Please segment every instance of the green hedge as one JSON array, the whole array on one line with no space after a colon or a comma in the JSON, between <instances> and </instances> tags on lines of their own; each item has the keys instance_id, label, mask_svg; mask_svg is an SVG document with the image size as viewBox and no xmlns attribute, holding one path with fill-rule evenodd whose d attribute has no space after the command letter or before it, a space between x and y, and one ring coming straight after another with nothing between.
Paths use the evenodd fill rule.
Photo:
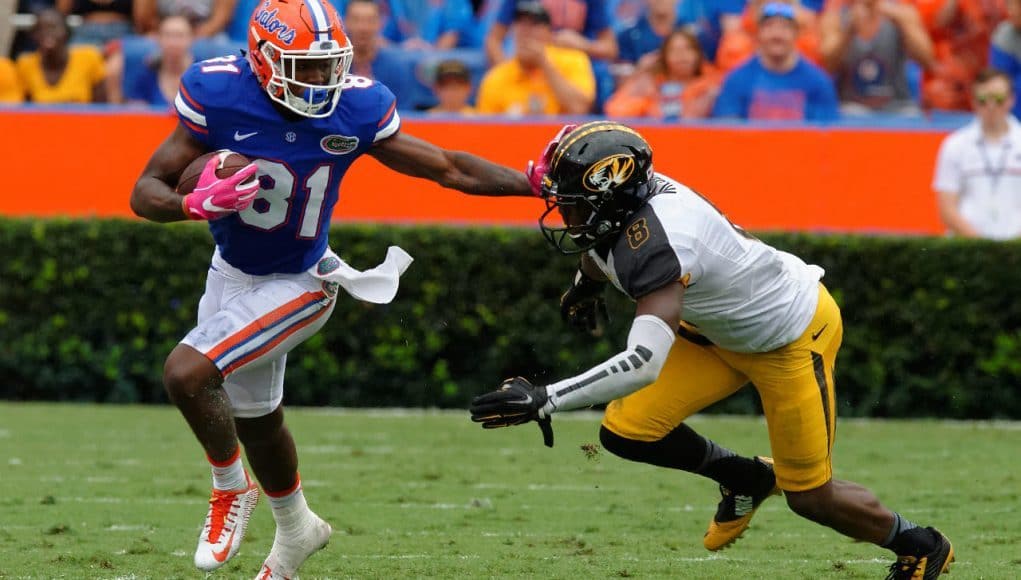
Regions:
<instances>
[{"instance_id":1,"label":"green hedge","mask_svg":"<svg viewBox=\"0 0 1021 580\"><path fill-rule=\"evenodd\" d=\"M574 260L554 253L537 232L531 230L341 226L332 231L332 246L355 267L369 267L381 260L389 243L401 245L416 257L394 304L377 307L342 298L325 330L293 352L288 364L287 403L307 405L465 407L473 394L492 388L506 375L521 374L545 382L577 372L621 349L633 308L624 299L612 297L613 326L608 338L595 342L567 331L560 323L556 302L574 268ZM840 413L859 416L1021 417L1021 245L939 239L792 235L770 234L764 239L827 269L825 281L844 311L846 332L838 367ZM213 245L207 231L199 224L160 225L112 220L64 221L0 220L0 398L121 402L165 402L160 380L164 357L192 325ZM759 408L753 392L749 390L713 409L741 413Z\"/></svg>"}]
</instances>

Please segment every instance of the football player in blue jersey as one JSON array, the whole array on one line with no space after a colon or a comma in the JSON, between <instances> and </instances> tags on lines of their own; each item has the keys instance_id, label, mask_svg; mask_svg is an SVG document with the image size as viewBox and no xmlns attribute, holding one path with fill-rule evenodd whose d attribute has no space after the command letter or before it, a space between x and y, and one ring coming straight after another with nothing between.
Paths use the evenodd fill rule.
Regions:
<instances>
[{"instance_id":1,"label":"football player in blue jersey","mask_svg":"<svg viewBox=\"0 0 1021 580\"><path fill-rule=\"evenodd\" d=\"M195 555L195 565L206 572L218 568L236 554L260 491L241 463L239 442L244 446L249 465L269 499L277 526L273 544L258 578L288 578L329 539L331 527L308 508L301 487L295 446L281 407L286 353L323 327L333 309L338 285L359 299L385 303L394 297L398 277L411 260L401 249L392 247L383 265L364 273L350 268L328 248L327 232L341 179L354 160L367 153L394 170L475 195L533 195L533 187L527 175L463 152L445 150L401 132L395 97L388 88L370 79L348 74L353 52L336 10L323 0L266 0L252 13L247 57L227 56L196 63L183 76L175 104L180 123L152 156L132 192L131 205L136 214L152 221L208 220L216 245L195 327L167 357L163 380L169 396L185 417L212 465L213 492ZM226 179L216 176L226 154L211 157L192 192L182 197L174 188L184 168L205 153L229 148L254 162Z\"/></svg>"}]
</instances>

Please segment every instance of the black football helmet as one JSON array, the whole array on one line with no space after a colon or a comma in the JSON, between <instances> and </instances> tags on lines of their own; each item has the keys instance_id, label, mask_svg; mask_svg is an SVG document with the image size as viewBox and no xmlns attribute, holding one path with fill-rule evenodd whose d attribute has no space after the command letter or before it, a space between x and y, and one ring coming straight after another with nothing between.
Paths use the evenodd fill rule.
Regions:
<instances>
[{"instance_id":1,"label":"black football helmet","mask_svg":"<svg viewBox=\"0 0 1021 580\"><path fill-rule=\"evenodd\" d=\"M629 127L611 121L595 121L577 127L562 138L550 158L547 173L543 178L541 193L548 207L539 220L540 227L547 240L563 254L574 254L587 251L618 233L632 214L646 203L650 196L653 174L651 148L642 136ZM564 220L565 226L547 225L547 219L556 209Z\"/></svg>"}]
</instances>

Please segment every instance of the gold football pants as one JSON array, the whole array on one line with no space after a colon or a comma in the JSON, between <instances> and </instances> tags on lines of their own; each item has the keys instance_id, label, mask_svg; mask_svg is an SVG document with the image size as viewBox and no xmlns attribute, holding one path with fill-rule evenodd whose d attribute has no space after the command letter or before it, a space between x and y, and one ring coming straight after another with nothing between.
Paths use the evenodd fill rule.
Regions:
<instances>
[{"instance_id":1,"label":"gold football pants","mask_svg":"<svg viewBox=\"0 0 1021 580\"><path fill-rule=\"evenodd\" d=\"M606 428L623 437L641 441L655 441L663 438L691 415L731 395L750 381L759 392L766 418L778 487L788 491L805 491L821 486L832 478L831 454L836 418L833 372L835 359L841 343L843 328L839 309L825 287L820 283L818 304L814 317L803 334L787 346L765 353L737 353L710 344L683 327L656 382L634 393L609 403L602 422Z\"/></svg>"}]
</instances>

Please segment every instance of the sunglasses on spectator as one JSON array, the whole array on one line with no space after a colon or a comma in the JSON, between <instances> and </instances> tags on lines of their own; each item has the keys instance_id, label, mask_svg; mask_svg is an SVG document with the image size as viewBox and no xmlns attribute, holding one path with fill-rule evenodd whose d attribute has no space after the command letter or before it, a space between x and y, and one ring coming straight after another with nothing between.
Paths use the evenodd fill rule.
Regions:
<instances>
[{"instance_id":1,"label":"sunglasses on spectator","mask_svg":"<svg viewBox=\"0 0 1021 580\"><path fill-rule=\"evenodd\" d=\"M1002 93L993 93L989 94L975 95L975 102L979 105L994 104L1001 105L1007 102L1009 95Z\"/></svg>"}]
</instances>

